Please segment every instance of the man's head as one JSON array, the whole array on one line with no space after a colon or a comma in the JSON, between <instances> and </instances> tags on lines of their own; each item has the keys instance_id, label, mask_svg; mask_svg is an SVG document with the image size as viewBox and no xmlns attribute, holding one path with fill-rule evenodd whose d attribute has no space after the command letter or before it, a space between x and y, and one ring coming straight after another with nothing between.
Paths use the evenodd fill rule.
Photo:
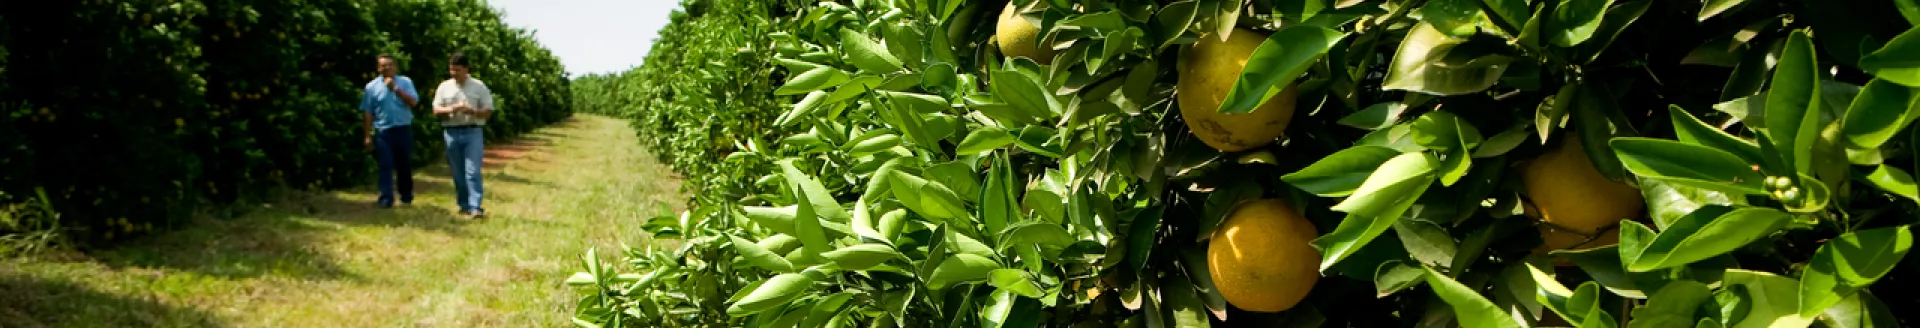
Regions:
<instances>
[{"instance_id":1,"label":"man's head","mask_svg":"<svg viewBox=\"0 0 1920 328\"><path fill-rule=\"evenodd\" d=\"M449 73L454 79L460 83L464 83L469 77L469 64L468 57L462 53L454 53L449 59Z\"/></svg>"},{"instance_id":2,"label":"man's head","mask_svg":"<svg viewBox=\"0 0 1920 328\"><path fill-rule=\"evenodd\" d=\"M395 57L392 55L387 53L383 53L378 55L377 59L378 71L383 77L394 77L397 73L397 65Z\"/></svg>"}]
</instances>

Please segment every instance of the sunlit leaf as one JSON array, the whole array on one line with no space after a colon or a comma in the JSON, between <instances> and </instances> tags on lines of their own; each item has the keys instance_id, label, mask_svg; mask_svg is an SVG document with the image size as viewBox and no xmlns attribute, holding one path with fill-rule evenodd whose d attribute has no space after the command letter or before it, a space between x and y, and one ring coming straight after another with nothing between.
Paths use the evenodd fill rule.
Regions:
<instances>
[{"instance_id":1,"label":"sunlit leaf","mask_svg":"<svg viewBox=\"0 0 1920 328\"><path fill-rule=\"evenodd\" d=\"M1514 58L1497 54L1489 54L1468 60L1461 64L1447 65L1441 63L1456 48L1465 43L1466 39L1450 37L1426 23L1421 23L1414 28L1399 45L1382 88L1388 90L1401 90L1436 95L1459 95L1482 91L1494 85Z\"/></svg>"},{"instance_id":2,"label":"sunlit leaf","mask_svg":"<svg viewBox=\"0 0 1920 328\"><path fill-rule=\"evenodd\" d=\"M1251 112L1285 89L1333 46L1342 40L1346 35L1335 30L1313 26L1296 26L1283 29L1267 37L1248 59L1238 79L1217 110L1222 113L1244 113Z\"/></svg>"}]
</instances>

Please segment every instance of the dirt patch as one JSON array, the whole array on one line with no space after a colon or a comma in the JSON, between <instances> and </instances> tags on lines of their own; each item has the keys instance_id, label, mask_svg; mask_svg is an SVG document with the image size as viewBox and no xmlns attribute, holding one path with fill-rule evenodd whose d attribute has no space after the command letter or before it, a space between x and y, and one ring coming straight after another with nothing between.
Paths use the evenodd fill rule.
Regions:
<instances>
[{"instance_id":1,"label":"dirt patch","mask_svg":"<svg viewBox=\"0 0 1920 328\"><path fill-rule=\"evenodd\" d=\"M512 162L532 157L549 149L554 143L552 139L547 137L529 135L509 142L497 144L488 144L483 153L483 169L494 169L502 167Z\"/></svg>"}]
</instances>

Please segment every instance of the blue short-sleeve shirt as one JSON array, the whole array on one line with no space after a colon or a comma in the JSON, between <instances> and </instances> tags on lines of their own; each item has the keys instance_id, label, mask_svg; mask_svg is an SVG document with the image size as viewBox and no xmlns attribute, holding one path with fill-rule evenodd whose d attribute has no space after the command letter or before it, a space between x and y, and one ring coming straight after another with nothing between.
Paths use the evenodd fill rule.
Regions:
<instances>
[{"instance_id":1,"label":"blue short-sleeve shirt","mask_svg":"<svg viewBox=\"0 0 1920 328\"><path fill-rule=\"evenodd\" d=\"M365 85L363 97L359 107L362 111L373 115L375 129L381 129L410 125L413 118L412 112L402 99L386 86L383 77L377 77ZM397 76L396 84L399 89L414 99L420 99L410 78L403 76Z\"/></svg>"}]
</instances>

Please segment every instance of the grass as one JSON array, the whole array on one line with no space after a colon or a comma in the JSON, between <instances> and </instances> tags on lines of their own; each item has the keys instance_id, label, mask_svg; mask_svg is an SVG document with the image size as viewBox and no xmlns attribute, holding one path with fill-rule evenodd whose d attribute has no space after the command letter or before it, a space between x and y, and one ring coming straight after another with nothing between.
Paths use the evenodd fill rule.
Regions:
<instances>
[{"instance_id":1,"label":"grass","mask_svg":"<svg viewBox=\"0 0 1920 328\"><path fill-rule=\"evenodd\" d=\"M485 181L489 218L476 221L456 218L445 164L416 172L417 200L412 206L388 210L371 208L377 191L369 187L333 192L294 192L273 197L281 200L251 207L239 219L201 219L186 230L160 234L82 255L51 258L0 260L0 327L289 327L514 327L566 325L577 294L561 282L579 267L578 259L587 247L614 248L621 244L644 245L639 223L683 199L669 169L642 150L627 124L617 119L583 115L510 144L489 147Z\"/></svg>"}]
</instances>

